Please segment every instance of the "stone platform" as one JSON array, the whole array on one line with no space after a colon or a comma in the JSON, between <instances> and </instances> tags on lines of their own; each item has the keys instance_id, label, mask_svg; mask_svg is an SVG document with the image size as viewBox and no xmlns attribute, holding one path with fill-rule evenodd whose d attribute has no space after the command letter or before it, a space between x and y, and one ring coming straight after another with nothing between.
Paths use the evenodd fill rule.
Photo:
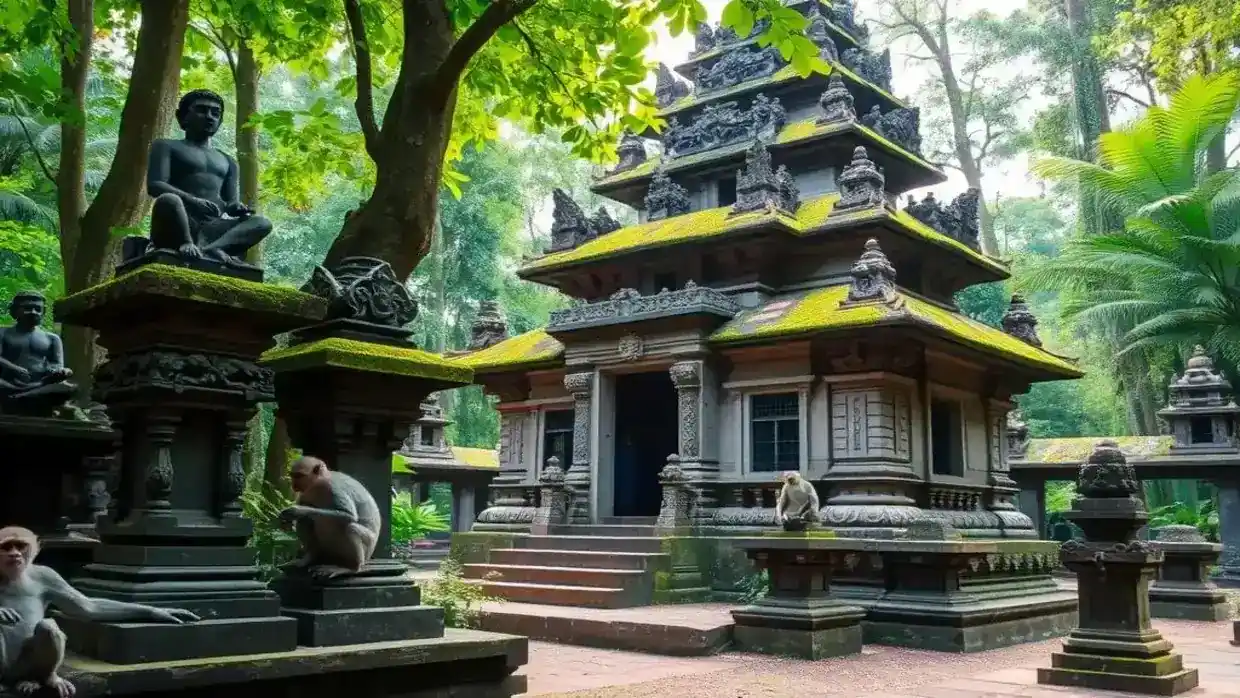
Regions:
<instances>
[{"instance_id":1,"label":"stone platform","mask_svg":"<svg viewBox=\"0 0 1240 698\"><path fill-rule=\"evenodd\" d=\"M356 698L441 698L506 698L526 692L526 677L512 674L528 660L526 638L477 631L446 629L442 638L319 648L299 648L292 652L262 655L232 656L142 664L116 665L70 655L63 674L77 685L77 697L175 695L179 698L286 698L311 695L347 695Z\"/></svg>"},{"instance_id":2,"label":"stone platform","mask_svg":"<svg viewBox=\"0 0 1240 698\"><path fill-rule=\"evenodd\" d=\"M725 604L700 604L666 605L618 609L602 609L505 602L495 602L483 605L481 627L485 630L526 636L534 640L551 641L568 645L633 651L672 656L704 656L719 653L731 645L734 622L730 612L736 606Z\"/></svg>"}]
</instances>

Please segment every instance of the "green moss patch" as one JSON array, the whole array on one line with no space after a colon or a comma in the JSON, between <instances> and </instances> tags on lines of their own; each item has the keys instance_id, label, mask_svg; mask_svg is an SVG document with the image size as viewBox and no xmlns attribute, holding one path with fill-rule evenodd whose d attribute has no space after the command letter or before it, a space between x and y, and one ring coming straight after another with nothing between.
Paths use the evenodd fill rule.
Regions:
<instances>
[{"instance_id":1,"label":"green moss patch","mask_svg":"<svg viewBox=\"0 0 1240 698\"><path fill-rule=\"evenodd\" d=\"M477 373L501 370L512 370L519 367L529 366L559 359L564 353L563 345L540 328L507 339L484 349L467 354L456 359L459 363L472 369Z\"/></svg>"},{"instance_id":2,"label":"green moss patch","mask_svg":"<svg viewBox=\"0 0 1240 698\"><path fill-rule=\"evenodd\" d=\"M290 287L249 281L165 264L150 264L61 299L55 303L55 316L60 320L71 322L73 318L123 298L152 295L191 300L208 304L305 318L309 321L321 319L326 311L326 300Z\"/></svg>"},{"instance_id":3,"label":"green moss patch","mask_svg":"<svg viewBox=\"0 0 1240 698\"><path fill-rule=\"evenodd\" d=\"M473 378L473 370L457 361L410 347L401 347L341 338L328 338L294 346L269 350L260 357L260 364L279 372L324 368L341 368L415 378L423 378L467 385Z\"/></svg>"},{"instance_id":4,"label":"green moss patch","mask_svg":"<svg viewBox=\"0 0 1240 698\"><path fill-rule=\"evenodd\" d=\"M1149 458L1169 455L1174 439L1171 435L1161 436L1078 437L1037 439L1031 439L1024 461L1039 463L1084 463L1092 452L1098 442L1108 439L1115 441L1127 458Z\"/></svg>"}]
</instances>

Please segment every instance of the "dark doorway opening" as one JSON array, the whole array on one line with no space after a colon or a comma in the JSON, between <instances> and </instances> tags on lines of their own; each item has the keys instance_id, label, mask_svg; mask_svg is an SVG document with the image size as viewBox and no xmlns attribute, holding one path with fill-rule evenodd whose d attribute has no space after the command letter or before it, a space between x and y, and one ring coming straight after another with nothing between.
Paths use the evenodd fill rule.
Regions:
<instances>
[{"instance_id":1,"label":"dark doorway opening","mask_svg":"<svg viewBox=\"0 0 1240 698\"><path fill-rule=\"evenodd\" d=\"M658 477L669 455L678 452L678 432L677 393L668 373L662 371L653 373L625 374L617 376L615 396L614 516L649 517L658 515L661 503L661 488Z\"/></svg>"}]
</instances>

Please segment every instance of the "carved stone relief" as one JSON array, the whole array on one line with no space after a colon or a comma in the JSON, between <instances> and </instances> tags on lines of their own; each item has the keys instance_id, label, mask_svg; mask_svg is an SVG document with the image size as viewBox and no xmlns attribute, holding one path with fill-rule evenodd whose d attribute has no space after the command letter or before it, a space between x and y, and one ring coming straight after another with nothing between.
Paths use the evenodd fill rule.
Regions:
<instances>
[{"instance_id":1,"label":"carved stone relief","mask_svg":"<svg viewBox=\"0 0 1240 698\"><path fill-rule=\"evenodd\" d=\"M661 167L653 176L644 203L647 213L647 220L653 221L682 215L689 212L691 203L686 189L672 180Z\"/></svg>"},{"instance_id":2,"label":"carved stone relief","mask_svg":"<svg viewBox=\"0 0 1240 698\"><path fill-rule=\"evenodd\" d=\"M885 188L885 177L874 162L869 159L867 150L860 146L855 149L851 163L841 172L838 182L841 198L835 208L840 212L861 209L880 208L886 205Z\"/></svg>"},{"instance_id":3,"label":"carved stone relief","mask_svg":"<svg viewBox=\"0 0 1240 698\"><path fill-rule=\"evenodd\" d=\"M731 210L730 215L737 215L760 210L771 211L781 211L793 215L799 207L799 193L792 177L785 166L780 166L779 171L773 171L771 157L768 147L756 141L747 153L745 169L737 172L737 199Z\"/></svg>"},{"instance_id":4,"label":"carved stone relief","mask_svg":"<svg viewBox=\"0 0 1240 698\"><path fill-rule=\"evenodd\" d=\"M678 412L680 436L680 457L685 460L700 458L700 413L702 364L698 361L676 363L669 370L672 381L678 392Z\"/></svg>"},{"instance_id":5,"label":"carved stone relief","mask_svg":"<svg viewBox=\"0 0 1240 698\"><path fill-rule=\"evenodd\" d=\"M877 104L861 120L862 124L871 129L910 152L917 155L921 154L922 139L920 133L920 108L899 108L883 113Z\"/></svg>"},{"instance_id":6,"label":"carved stone relief","mask_svg":"<svg viewBox=\"0 0 1240 698\"><path fill-rule=\"evenodd\" d=\"M672 159L754 139L769 141L774 139L786 123L786 112L778 99L769 99L760 93L747 110L738 109L738 102L727 102L716 105L707 105L692 122L683 124L675 117L669 119L663 141L667 158Z\"/></svg>"},{"instance_id":7,"label":"carved stone relief","mask_svg":"<svg viewBox=\"0 0 1240 698\"><path fill-rule=\"evenodd\" d=\"M957 197L946 207L941 205L931 192L919 203L911 195L905 210L916 219L975 250L979 250L980 220L980 191L972 188Z\"/></svg>"}]
</instances>

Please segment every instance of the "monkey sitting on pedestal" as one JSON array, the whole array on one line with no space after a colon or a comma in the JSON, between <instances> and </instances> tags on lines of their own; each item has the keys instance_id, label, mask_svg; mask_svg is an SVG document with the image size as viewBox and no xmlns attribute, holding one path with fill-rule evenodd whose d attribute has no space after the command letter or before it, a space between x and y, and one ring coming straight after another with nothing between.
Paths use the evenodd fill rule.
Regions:
<instances>
[{"instance_id":1,"label":"monkey sitting on pedestal","mask_svg":"<svg viewBox=\"0 0 1240 698\"><path fill-rule=\"evenodd\" d=\"M65 653L66 637L54 620L45 617L49 604L68 616L86 620L110 622L124 621L133 622L179 623L199 621L198 616L184 609L165 608L87 597L67 583L57 572L47 567L32 564L39 551L37 536L25 528L11 526L0 529L0 692L11 688L21 695L33 695L46 687L61 698L70 698L76 693L74 685L58 675Z\"/></svg>"},{"instance_id":2,"label":"monkey sitting on pedestal","mask_svg":"<svg viewBox=\"0 0 1240 698\"><path fill-rule=\"evenodd\" d=\"M286 527L294 528L302 548L302 558L283 567L287 571L305 571L317 580L324 581L359 572L375 551L381 525L380 509L375 499L359 481L345 473L331 471L321 459L308 456L297 460L290 468L291 485L297 496L297 504L281 512L280 518Z\"/></svg>"},{"instance_id":3,"label":"monkey sitting on pedestal","mask_svg":"<svg viewBox=\"0 0 1240 698\"><path fill-rule=\"evenodd\" d=\"M819 520L819 499L813 484L805 480L796 472L785 472L782 477L784 483L779 494L776 509L776 522L782 525L785 531L804 531L808 524Z\"/></svg>"}]
</instances>

